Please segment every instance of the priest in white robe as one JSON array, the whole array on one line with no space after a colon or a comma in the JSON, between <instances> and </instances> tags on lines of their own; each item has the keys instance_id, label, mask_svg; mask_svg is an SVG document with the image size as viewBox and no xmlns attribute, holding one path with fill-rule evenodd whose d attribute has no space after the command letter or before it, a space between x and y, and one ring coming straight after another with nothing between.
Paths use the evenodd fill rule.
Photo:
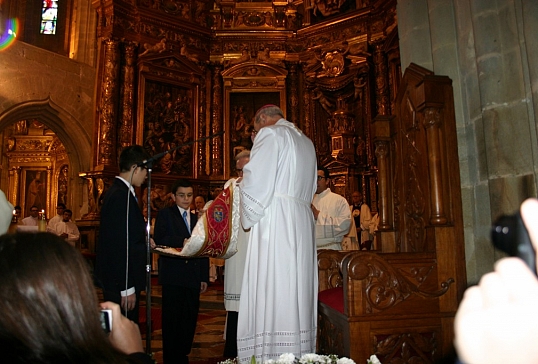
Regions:
<instances>
[{"instance_id":1,"label":"priest in white robe","mask_svg":"<svg viewBox=\"0 0 538 364\"><path fill-rule=\"evenodd\" d=\"M291 353L298 357L306 353L315 353L317 321L317 260L314 236L314 219L310 206L316 187L316 157L313 143L295 125L284 119L282 110L273 104L261 108L255 115L254 128L257 133L251 153L250 162L244 166L241 184L241 220L244 229L251 228L240 300L238 327L238 356L241 363L249 363L253 354L258 362L277 358L284 353Z\"/></svg>"},{"instance_id":2,"label":"priest in white robe","mask_svg":"<svg viewBox=\"0 0 538 364\"><path fill-rule=\"evenodd\" d=\"M226 358L237 358L237 336L238 316L242 283L248 245L249 235L250 231L246 231L239 227L237 235L237 253L226 260L224 282L224 305L227 312L225 331L225 344L223 356ZM241 178L243 175L243 169L250 159L250 150L243 150L235 156L237 174Z\"/></svg>"}]
</instances>

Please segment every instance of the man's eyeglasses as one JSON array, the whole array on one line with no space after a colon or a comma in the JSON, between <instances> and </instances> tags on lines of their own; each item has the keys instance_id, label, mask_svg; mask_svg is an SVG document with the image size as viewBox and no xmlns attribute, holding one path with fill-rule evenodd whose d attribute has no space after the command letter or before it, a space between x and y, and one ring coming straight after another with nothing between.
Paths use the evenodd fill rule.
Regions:
<instances>
[{"instance_id":1,"label":"man's eyeglasses","mask_svg":"<svg viewBox=\"0 0 538 364\"><path fill-rule=\"evenodd\" d=\"M32 209L31 212L38 212L38 210L36 209Z\"/></svg>"},{"instance_id":2,"label":"man's eyeglasses","mask_svg":"<svg viewBox=\"0 0 538 364\"><path fill-rule=\"evenodd\" d=\"M323 176L317 176L317 179L318 181L322 179L323 179L327 178Z\"/></svg>"}]
</instances>

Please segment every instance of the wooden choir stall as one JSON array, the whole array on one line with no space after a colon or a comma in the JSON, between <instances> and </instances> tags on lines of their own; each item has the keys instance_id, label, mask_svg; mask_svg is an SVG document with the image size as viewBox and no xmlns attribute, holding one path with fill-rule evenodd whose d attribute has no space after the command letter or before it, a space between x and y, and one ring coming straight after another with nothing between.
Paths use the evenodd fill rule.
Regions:
<instances>
[{"instance_id":1,"label":"wooden choir stall","mask_svg":"<svg viewBox=\"0 0 538 364\"><path fill-rule=\"evenodd\" d=\"M380 221L378 235L379 247L377 251L335 251L323 250L318 252L319 292L318 352L349 357L357 363L363 363L374 353L382 363L433 363L451 354L452 350L454 316L466 285L462 214L456 134L451 80L411 64L404 74L392 117L378 117L373 123L373 136L379 171L379 193Z\"/></svg>"}]
</instances>

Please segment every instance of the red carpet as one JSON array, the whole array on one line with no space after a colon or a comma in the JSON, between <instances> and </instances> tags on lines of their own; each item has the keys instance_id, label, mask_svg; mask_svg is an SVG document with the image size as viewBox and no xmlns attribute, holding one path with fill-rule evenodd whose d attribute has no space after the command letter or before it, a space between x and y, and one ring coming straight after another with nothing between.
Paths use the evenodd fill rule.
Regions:
<instances>
[{"instance_id":1,"label":"red carpet","mask_svg":"<svg viewBox=\"0 0 538 364\"><path fill-rule=\"evenodd\" d=\"M162 330L162 312L161 308L152 308L151 310L152 328L151 326L152 332L156 330ZM141 333L146 333L146 307L141 305L139 312L139 326Z\"/></svg>"}]
</instances>

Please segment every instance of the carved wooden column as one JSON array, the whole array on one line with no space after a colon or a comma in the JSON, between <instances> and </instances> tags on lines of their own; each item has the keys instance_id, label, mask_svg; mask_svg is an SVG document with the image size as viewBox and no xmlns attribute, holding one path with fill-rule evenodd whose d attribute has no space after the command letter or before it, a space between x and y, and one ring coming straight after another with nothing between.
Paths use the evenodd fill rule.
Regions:
<instances>
[{"instance_id":1,"label":"carved wooden column","mask_svg":"<svg viewBox=\"0 0 538 364\"><path fill-rule=\"evenodd\" d=\"M312 4L310 3L314 0L305 0L303 1L304 11L304 15L303 20L302 22L304 26L310 25L311 21L311 14Z\"/></svg>"},{"instance_id":2,"label":"carved wooden column","mask_svg":"<svg viewBox=\"0 0 538 364\"><path fill-rule=\"evenodd\" d=\"M297 62L287 62L288 76L288 94L287 98L289 103L288 106L287 119L292 122L300 128L302 128L299 122L299 105L298 82L298 66Z\"/></svg>"},{"instance_id":3,"label":"carved wooden column","mask_svg":"<svg viewBox=\"0 0 538 364\"><path fill-rule=\"evenodd\" d=\"M391 163L390 126L390 117L384 116L377 116L373 124L373 133L375 149L375 154L377 159L378 173L378 204L379 222L378 229L382 232L381 239L378 239L378 244L383 252L393 252L397 251L394 231L394 216L392 212L394 204L393 198L392 177L391 173L392 167Z\"/></svg>"},{"instance_id":4,"label":"carved wooden column","mask_svg":"<svg viewBox=\"0 0 538 364\"><path fill-rule=\"evenodd\" d=\"M18 200L19 192L18 194L21 177L21 172L22 170L20 166L14 166L16 167L12 167L9 171L9 195L7 196L8 200L12 202L14 206L15 205L20 205L20 201Z\"/></svg>"},{"instance_id":5,"label":"carved wooden column","mask_svg":"<svg viewBox=\"0 0 538 364\"><path fill-rule=\"evenodd\" d=\"M365 65L362 70L365 84L364 89L363 97L364 101L364 115L365 139L366 147L367 165L370 169L374 164L374 154L376 152L371 150L373 145L372 140L372 129L371 127L373 114L371 104L371 87L369 73L371 71L371 67L369 65Z\"/></svg>"},{"instance_id":6,"label":"carved wooden column","mask_svg":"<svg viewBox=\"0 0 538 364\"><path fill-rule=\"evenodd\" d=\"M211 130L212 134L218 133L223 130L223 107L222 103L223 97L222 79L221 74L223 68L221 64L215 64L213 69L212 96L212 107ZM222 176L223 174L223 137L216 137L211 140L211 174L215 176Z\"/></svg>"},{"instance_id":7,"label":"carved wooden column","mask_svg":"<svg viewBox=\"0 0 538 364\"><path fill-rule=\"evenodd\" d=\"M207 117L206 113L207 95L206 82L203 82L200 89L200 95L198 125L198 138L202 138L206 136L207 131L206 118ZM207 176L211 173L207 167L207 155L208 155L206 146L208 145L208 141L204 141L196 144L197 145L198 163L197 172L198 176Z\"/></svg>"},{"instance_id":8,"label":"carved wooden column","mask_svg":"<svg viewBox=\"0 0 538 364\"><path fill-rule=\"evenodd\" d=\"M122 76L121 93L121 111L120 126L118 130L119 135L118 140L118 146L117 155L120 155L122 149L134 143L135 139L133 127L135 123L133 119L133 111L135 108L134 101L135 87L134 89L135 69L134 64L135 66L136 55L135 57L136 44L131 42L124 44L124 63L121 72Z\"/></svg>"},{"instance_id":9,"label":"carved wooden column","mask_svg":"<svg viewBox=\"0 0 538 364\"><path fill-rule=\"evenodd\" d=\"M107 166L108 165L116 165L115 141L117 112L117 107L119 88L118 80L119 74L119 44L118 40L106 39L103 45L103 67L100 85L99 96L97 100L98 106L98 134L96 142L97 161L97 165Z\"/></svg>"},{"instance_id":10,"label":"carved wooden column","mask_svg":"<svg viewBox=\"0 0 538 364\"><path fill-rule=\"evenodd\" d=\"M382 230L391 229L393 224L393 218L391 211L392 192L389 186L391 182L390 169L391 166L389 157L390 151L390 137L387 132L390 132L389 120L376 119L374 124L376 129L377 134L375 138L375 151L378 165L379 193L379 229Z\"/></svg>"},{"instance_id":11,"label":"carved wooden column","mask_svg":"<svg viewBox=\"0 0 538 364\"><path fill-rule=\"evenodd\" d=\"M386 57L381 43L377 43L375 46L374 55L375 72L376 88L376 95L377 115L390 115L390 105L389 94L387 70Z\"/></svg>"},{"instance_id":12,"label":"carved wooden column","mask_svg":"<svg viewBox=\"0 0 538 364\"><path fill-rule=\"evenodd\" d=\"M53 182L52 173L52 167L48 165L46 173L47 185L47 192L46 190L47 196L51 196L52 196L52 180ZM46 213L47 218L51 218L53 216L51 208L51 199L52 198L48 197L46 199ZM56 210L54 208L54 214L56 214Z\"/></svg>"},{"instance_id":13,"label":"carved wooden column","mask_svg":"<svg viewBox=\"0 0 538 364\"><path fill-rule=\"evenodd\" d=\"M308 136L314 142L314 136L312 131L314 128L312 127L314 122L312 116L311 110L312 106L312 89L304 85L303 100L303 110L304 116L303 114L304 125L302 125L302 129L306 136Z\"/></svg>"},{"instance_id":14,"label":"carved wooden column","mask_svg":"<svg viewBox=\"0 0 538 364\"><path fill-rule=\"evenodd\" d=\"M430 221L431 225L442 225L446 224L447 220L445 213L445 208L443 198L443 184L444 178L443 174L441 145L443 145L441 131L441 118L439 109L431 107L424 109L424 118L423 125L426 130L426 134L428 145L428 160L429 170L431 214Z\"/></svg>"}]
</instances>

